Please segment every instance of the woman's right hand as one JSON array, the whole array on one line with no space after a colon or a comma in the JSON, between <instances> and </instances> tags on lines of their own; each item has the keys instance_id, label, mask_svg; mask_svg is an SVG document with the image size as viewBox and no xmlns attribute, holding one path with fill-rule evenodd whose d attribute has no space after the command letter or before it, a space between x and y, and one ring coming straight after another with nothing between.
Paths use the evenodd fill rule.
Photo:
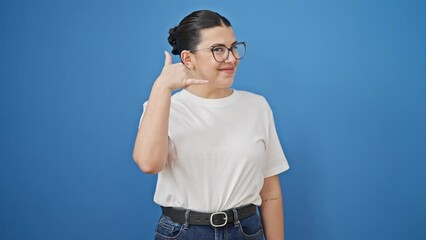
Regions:
<instances>
[{"instance_id":1,"label":"woman's right hand","mask_svg":"<svg viewBox=\"0 0 426 240\"><path fill-rule=\"evenodd\" d=\"M164 66L160 75L155 82L151 91L147 106L144 111L143 116L136 139L133 155L135 161L143 172L152 174L160 172L166 164L168 157L168 148L169 144L168 131L170 111L171 101L171 91L180 89L190 85L198 84L199 85L209 83L205 80L193 79L190 70L181 63L172 64L172 59L169 53L165 51L165 61Z\"/></svg>"},{"instance_id":2,"label":"woman's right hand","mask_svg":"<svg viewBox=\"0 0 426 240\"><path fill-rule=\"evenodd\" d=\"M180 89L186 87L190 85L201 85L208 84L208 80L193 79L190 70L185 66L181 63L172 64L172 58L169 52L165 51L165 59L164 66L160 75L157 79L155 83L163 87L170 89L171 91Z\"/></svg>"}]
</instances>

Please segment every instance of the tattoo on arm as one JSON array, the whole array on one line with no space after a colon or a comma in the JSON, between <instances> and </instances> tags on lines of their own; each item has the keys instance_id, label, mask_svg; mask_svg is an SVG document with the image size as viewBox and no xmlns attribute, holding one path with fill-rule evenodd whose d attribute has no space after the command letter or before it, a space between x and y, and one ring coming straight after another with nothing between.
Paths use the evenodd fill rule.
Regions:
<instances>
[{"instance_id":1,"label":"tattoo on arm","mask_svg":"<svg viewBox=\"0 0 426 240\"><path fill-rule=\"evenodd\" d=\"M272 198L270 198L263 200L263 203L270 201L278 200L278 198L276 197Z\"/></svg>"}]
</instances>

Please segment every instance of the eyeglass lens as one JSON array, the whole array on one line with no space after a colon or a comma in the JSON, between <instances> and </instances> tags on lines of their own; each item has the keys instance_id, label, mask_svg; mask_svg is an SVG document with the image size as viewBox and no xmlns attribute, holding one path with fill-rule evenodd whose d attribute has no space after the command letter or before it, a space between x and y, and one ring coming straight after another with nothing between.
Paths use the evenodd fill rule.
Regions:
<instances>
[{"instance_id":1,"label":"eyeglass lens","mask_svg":"<svg viewBox=\"0 0 426 240\"><path fill-rule=\"evenodd\" d=\"M213 48L212 47L212 51L215 59L219 62L224 62L228 59L229 55L229 49L224 46L217 46ZM243 58L245 55L245 44L243 43L238 43L234 45L230 48L230 49L234 57L239 60Z\"/></svg>"}]
</instances>

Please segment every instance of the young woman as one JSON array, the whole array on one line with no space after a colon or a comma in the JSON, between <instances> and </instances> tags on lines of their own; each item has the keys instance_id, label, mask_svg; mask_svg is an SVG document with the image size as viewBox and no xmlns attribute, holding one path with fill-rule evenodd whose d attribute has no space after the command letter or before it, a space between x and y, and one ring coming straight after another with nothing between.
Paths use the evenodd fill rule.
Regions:
<instances>
[{"instance_id":1,"label":"young woman","mask_svg":"<svg viewBox=\"0 0 426 240\"><path fill-rule=\"evenodd\" d=\"M172 53L180 56L182 62L173 64L169 53L165 51L165 62L163 70L153 85L148 102L144 103L144 110L135 144L133 156L141 170L150 174L159 173L154 199L156 203L162 207L162 215L158 222L155 235L156 239L199 239L204 240L215 239L263 239L264 234L267 240L284 239L284 228L282 196L278 174L289 168L276 132L271 108L263 97L249 92L236 90L231 88L240 61L245 55L246 43L237 40L230 22L224 17L212 11L203 10L193 12L184 18L177 27L170 29L168 41L173 48ZM172 95L173 90L182 90ZM256 213L259 206L260 216Z\"/></svg>"}]
</instances>

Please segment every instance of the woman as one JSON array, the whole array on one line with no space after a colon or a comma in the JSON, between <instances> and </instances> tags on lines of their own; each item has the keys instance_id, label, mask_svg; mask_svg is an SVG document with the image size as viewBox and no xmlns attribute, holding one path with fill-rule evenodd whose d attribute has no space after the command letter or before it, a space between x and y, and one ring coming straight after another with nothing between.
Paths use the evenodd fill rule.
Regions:
<instances>
[{"instance_id":1,"label":"woman","mask_svg":"<svg viewBox=\"0 0 426 240\"><path fill-rule=\"evenodd\" d=\"M212 11L202 10L191 13L182 20L179 25L170 30L168 39L173 48L172 53L180 56L182 62L173 64L169 53L165 51L165 62L163 70L153 85L148 102L144 104L144 111L137 136L133 156L141 170L150 174L159 173L154 199L156 203L162 207L163 213L156 227L156 239L263 239L263 234L268 240L284 238L284 225L281 189L278 174L289 168L275 129L272 113L266 100L261 96L244 91L235 90L231 88L238 65L245 54L245 43L236 40L231 24L226 18ZM172 90L181 90L172 96ZM259 206L260 217L255 209Z\"/></svg>"}]
</instances>

